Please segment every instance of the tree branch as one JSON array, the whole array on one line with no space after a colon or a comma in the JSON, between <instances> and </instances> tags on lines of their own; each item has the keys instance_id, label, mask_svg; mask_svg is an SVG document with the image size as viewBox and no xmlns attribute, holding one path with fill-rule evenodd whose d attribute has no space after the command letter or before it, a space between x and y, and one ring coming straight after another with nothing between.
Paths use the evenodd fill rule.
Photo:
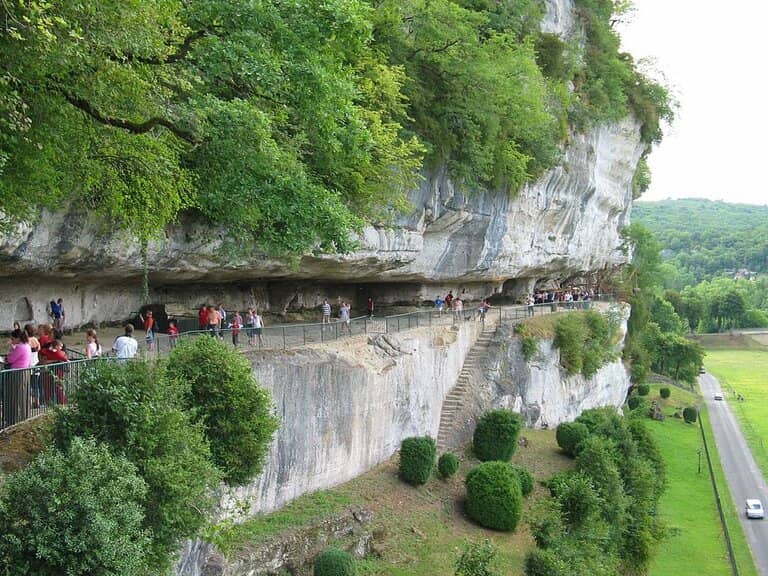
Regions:
<instances>
[{"instance_id":1,"label":"tree branch","mask_svg":"<svg viewBox=\"0 0 768 576\"><path fill-rule=\"evenodd\" d=\"M153 65L169 64L181 61L185 58L191 50L193 45L197 40L201 39L209 34L211 30L203 29L194 32L186 37L176 52L166 56L160 57L147 57L137 56L131 53L126 53L121 56L112 54L108 58L118 61L122 61L126 60Z\"/></svg>"},{"instance_id":2,"label":"tree branch","mask_svg":"<svg viewBox=\"0 0 768 576\"><path fill-rule=\"evenodd\" d=\"M420 52L424 52L428 54L432 54L446 51L453 46L460 43L460 39L456 39L446 43L442 46L434 49L420 48L414 51L412 51L410 56L411 58L415 56Z\"/></svg>"},{"instance_id":3,"label":"tree branch","mask_svg":"<svg viewBox=\"0 0 768 576\"><path fill-rule=\"evenodd\" d=\"M109 126L120 128L135 134L141 134L146 133L158 126L163 126L179 138L191 144L199 144L200 140L195 133L182 129L169 120L161 117L153 117L143 122L133 122L128 120L106 116L97 110L91 103L84 99L72 95L62 90L61 92L66 100L75 107L84 112L99 123Z\"/></svg>"}]
</instances>

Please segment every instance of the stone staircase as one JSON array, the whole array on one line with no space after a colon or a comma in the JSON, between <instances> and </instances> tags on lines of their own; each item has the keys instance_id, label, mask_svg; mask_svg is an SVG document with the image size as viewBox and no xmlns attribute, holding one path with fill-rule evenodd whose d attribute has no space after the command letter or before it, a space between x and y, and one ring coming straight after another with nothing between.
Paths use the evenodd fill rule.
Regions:
<instances>
[{"instance_id":1,"label":"stone staircase","mask_svg":"<svg viewBox=\"0 0 768 576\"><path fill-rule=\"evenodd\" d=\"M457 424L457 414L465 403L466 399L472 394L473 383L479 375L476 371L487 354L488 347L496 331L497 325L488 325L480 335L465 359L463 366L455 385L450 391L443 402L437 441L438 454L451 447L448 443L452 432Z\"/></svg>"}]
</instances>

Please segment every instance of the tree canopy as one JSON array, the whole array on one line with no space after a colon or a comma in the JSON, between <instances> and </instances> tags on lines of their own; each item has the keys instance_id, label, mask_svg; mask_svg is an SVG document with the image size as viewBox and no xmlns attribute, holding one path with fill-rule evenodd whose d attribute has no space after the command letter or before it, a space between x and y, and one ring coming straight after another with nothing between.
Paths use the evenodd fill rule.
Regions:
<instances>
[{"instance_id":1,"label":"tree canopy","mask_svg":"<svg viewBox=\"0 0 768 576\"><path fill-rule=\"evenodd\" d=\"M2 4L4 33L0 38L0 217L2 225L34 219L40 208L84 207L145 241L184 212L193 216L242 251L301 254L311 251L347 251L353 247L353 233L367 223L385 223L406 205L406 192L416 185L423 164L445 165L467 191L491 188L513 193L557 160L573 120L580 126L633 113L656 138L658 118L671 115L665 90L645 78L630 59L618 51L618 37L610 26L611 13L624 8L604 0L580 0L588 28L587 47L540 34L541 3L536 1L420 0L370 2L363 0L138 0L128 3L94 0L71 3L32 0Z\"/></svg>"}]
</instances>

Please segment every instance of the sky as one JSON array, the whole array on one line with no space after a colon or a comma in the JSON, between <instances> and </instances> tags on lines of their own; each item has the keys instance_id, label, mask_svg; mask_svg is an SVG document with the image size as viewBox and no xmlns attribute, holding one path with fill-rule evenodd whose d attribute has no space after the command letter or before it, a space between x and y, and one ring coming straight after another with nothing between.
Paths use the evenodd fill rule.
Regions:
<instances>
[{"instance_id":1,"label":"sky","mask_svg":"<svg viewBox=\"0 0 768 576\"><path fill-rule=\"evenodd\" d=\"M669 198L705 198L729 202L768 205L768 78L764 75L768 66L768 36L765 32L765 24L768 20L768 3L764 0L732 0L727 3L710 0L634 0L635 11L629 22L618 28L624 49L636 59L653 57L657 69L662 71L680 104L675 122L666 128L663 141L655 147L649 158L653 182L641 200L659 200Z\"/></svg>"}]
</instances>

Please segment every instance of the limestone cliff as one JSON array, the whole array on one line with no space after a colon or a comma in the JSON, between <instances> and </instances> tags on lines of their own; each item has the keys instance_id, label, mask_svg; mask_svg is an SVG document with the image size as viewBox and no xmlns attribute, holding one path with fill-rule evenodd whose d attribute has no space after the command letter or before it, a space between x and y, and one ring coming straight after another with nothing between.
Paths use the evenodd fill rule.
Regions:
<instances>
[{"instance_id":1,"label":"limestone cliff","mask_svg":"<svg viewBox=\"0 0 768 576\"><path fill-rule=\"evenodd\" d=\"M203 300L217 300L237 308L257 303L263 310L281 312L291 308L316 307L324 296L348 298L358 308L370 294L380 303L430 300L450 287L472 300L503 291L515 293L529 290L536 281L566 278L620 264L626 258L618 249L620 229L627 223L632 200L631 182L638 161L645 148L638 123L630 118L618 123L598 126L583 134L572 134L564 150L562 163L520 191L514 199L502 191L469 194L450 179L443 168L425 174L420 186L409 194L412 209L389 228L368 227L361 235L359 251L346 255L308 255L293 263L258 255L234 259L222 247L227 230L211 230L187 223L169 226L163 238L149 245L149 274L155 302L175 304L177 309L193 311ZM53 297L64 297L70 325L124 318L139 307L143 270L139 245L126 233L114 233L107 224L94 220L83 207L73 207L69 212L45 213L37 224L18 228L17 233L0 238L0 326L10 326L13 321L45 320L45 304ZM574 19L572 0L548 0L543 29L573 39L581 34Z\"/></svg>"},{"instance_id":2,"label":"limestone cliff","mask_svg":"<svg viewBox=\"0 0 768 576\"><path fill-rule=\"evenodd\" d=\"M392 456L405 437L425 435L437 437L444 398L455 384L467 356L478 336L481 324L469 322L457 327L420 328L397 334L381 335L368 341L359 337L297 352L252 354L255 376L272 393L281 425L271 448L264 472L250 485L226 491L221 498L220 516L236 519L275 509L299 495L346 482ZM549 341L542 341L538 355L530 362L525 361L510 326L503 325L496 332L494 344L484 361L464 410L463 425L457 427L451 444L458 445L470 440L476 418L486 410L502 406L521 412L530 427L553 426L576 417L585 408L622 405L630 382L619 359L604 366L590 380L580 376L566 377L559 364L559 354ZM212 550L199 541L187 547L177 573L187 576L199 576Z\"/></svg>"}]
</instances>

